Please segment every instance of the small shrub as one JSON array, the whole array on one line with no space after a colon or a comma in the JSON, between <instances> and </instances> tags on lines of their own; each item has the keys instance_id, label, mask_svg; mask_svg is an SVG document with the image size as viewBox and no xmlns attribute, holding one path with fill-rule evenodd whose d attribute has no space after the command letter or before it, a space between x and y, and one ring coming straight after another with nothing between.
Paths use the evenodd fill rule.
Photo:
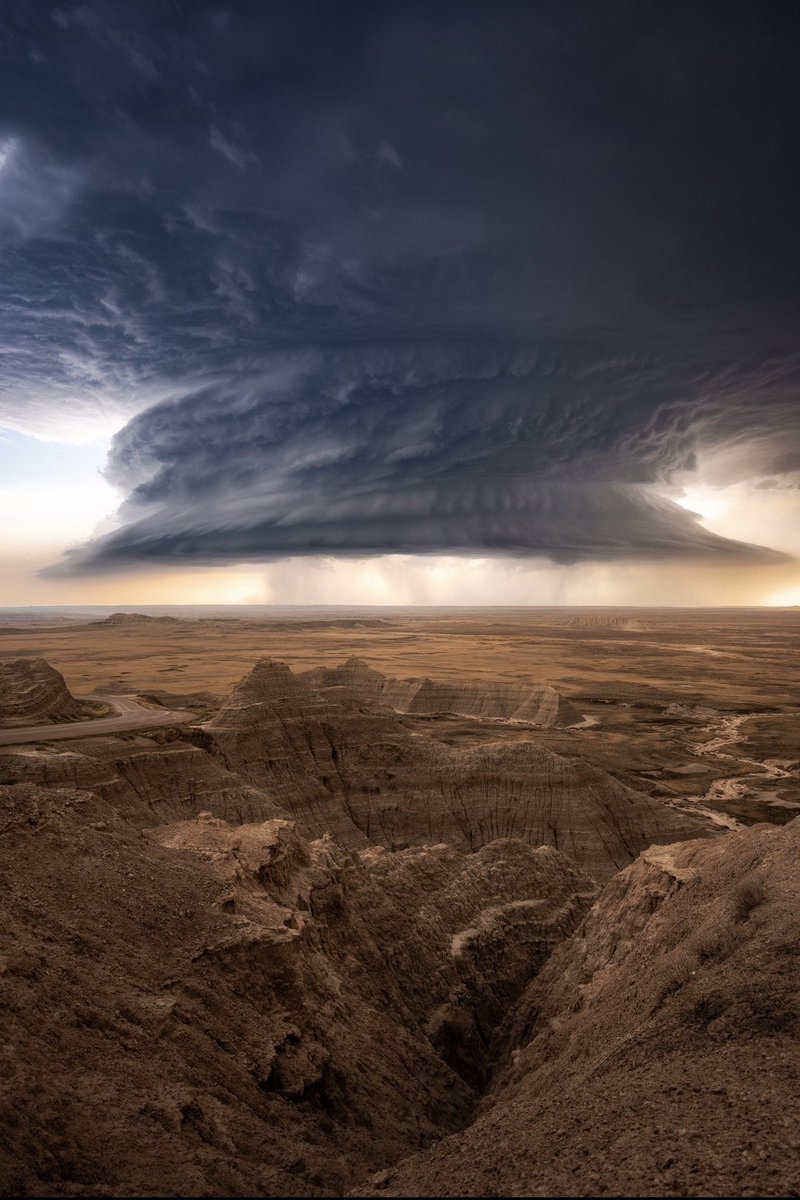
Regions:
<instances>
[{"instance_id":1,"label":"small shrub","mask_svg":"<svg viewBox=\"0 0 800 1200\"><path fill-rule=\"evenodd\" d=\"M669 995L680 990L689 980L693 974L698 961L696 955L685 945L679 945L664 958L656 977L656 986L655 1007L660 1006Z\"/></svg>"},{"instance_id":2,"label":"small shrub","mask_svg":"<svg viewBox=\"0 0 800 1200\"><path fill-rule=\"evenodd\" d=\"M701 962L712 960L724 960L732 953L737 943L737 937L734 925L730 920L723 918L712 923L708 922L700 928L691 940L691 946Z\"/></svg>"},{"instance_id":3,"label":"small shrub","mask_svg":"<svg viewBox=\"0 0 800 1200\"><path fill-rule=\"evenodd\" d=\"M741 924L748 919L753 910L764 904L767 898L765 885L763 879L756 875L749 875L739 882L733 893L732 899L733 919L736 924Z\"/></svg>"}]
</instances>

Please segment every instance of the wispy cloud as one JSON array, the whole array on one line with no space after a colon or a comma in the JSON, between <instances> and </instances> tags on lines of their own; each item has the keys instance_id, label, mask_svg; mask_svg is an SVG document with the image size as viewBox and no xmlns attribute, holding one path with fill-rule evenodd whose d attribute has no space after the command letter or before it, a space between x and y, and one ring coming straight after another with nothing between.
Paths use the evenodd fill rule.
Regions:
<instances>
[{"instance_id":1,"label":"wispy cloud","mask_svg":"<svg viewBox=\"0 0 800 1200\"><path fill-rule=\"evenodd\" d=\"M209 145L225 159L243 171L247 170L249 165L258 165L258 158L251 152L246 150L225 137L216 126L212 126L209 132Z\"/></svg>"}]
</instances>

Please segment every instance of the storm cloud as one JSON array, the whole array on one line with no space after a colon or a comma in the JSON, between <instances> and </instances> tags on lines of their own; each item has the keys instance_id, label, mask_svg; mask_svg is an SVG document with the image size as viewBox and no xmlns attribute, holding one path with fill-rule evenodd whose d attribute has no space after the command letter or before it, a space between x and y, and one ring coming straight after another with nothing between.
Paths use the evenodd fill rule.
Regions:
<instances>
[{"instance_id":1,"label":"storm cloud","mask_svg":"<svg viewBox=\"0 0 800 1200\"><path fill-rule=\"evenodd\" d=\"M692 470L698 453L728 450L734 478L742 454L760 453L768 470L786 457L786 444L775 438L758 447L750 407L732 405L730 391L712 378L698 384L688 367L600 358L593 347L472 343L309 351L273 357L269 368L147 410L131 421L113 443L107 475L130 495L121 513L123 527L68 556L66 571L162 560L220 563L307 554L460 553L543 554L561 563L582 559L756 554L755 549L708 533L691 513L661 494L672 478ZM758 414L773 430L792 427L791 379Z\"/></svg>"},{"instance_id":2,"label":"storm cloud","mask_svg":"<svg viewBox=\"0 0 800 1200\"><path fill-rule=\"evenodd\" d=\"M219 564L315 554L448 553L543 554L559 562L601 558L744 557L767 553L711 534L676 501L686 480L794 479L800 469L798 309L800 172L792 147L800 99L794 56L800 19L783 4L707 4L593 3L293 3L12 6L5 20L0 125L0 313L3 329L0 423L42 436L79 437L104 420L119 426L106 473L127 496L113 529L69 554L55 572L82 573L166 560Z\"/></svg>"}]
</instances>

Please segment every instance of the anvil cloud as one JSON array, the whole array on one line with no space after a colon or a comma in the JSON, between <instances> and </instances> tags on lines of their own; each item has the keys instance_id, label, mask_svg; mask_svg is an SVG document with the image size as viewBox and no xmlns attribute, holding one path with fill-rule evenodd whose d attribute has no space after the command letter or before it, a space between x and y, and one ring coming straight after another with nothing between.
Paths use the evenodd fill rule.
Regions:
<instances>
[{"instance_id":1,"label":"anvil cloud","mask_svg":"<svg viewBox=\"0 0 800 1200\"><path fill-rule=\"evenodd\" d=\"M712 534L676 500L701 469L717 483L794 484L800 471L800 244L796 232L800 176L792 147L800 103L795 57L800 20L790 5L763 3L703 4L595 3L202 3L17 5L3 21L0 128L0 315L3 331L0 425L67 442L104 423L117 427L106 475L127 496L111 529L66 554L55 575L115 571L134 564L250 562L302 555L445 554L543 555L562 563L601 559L767 559L770 551Z\"/></svg>"}]
</instances>

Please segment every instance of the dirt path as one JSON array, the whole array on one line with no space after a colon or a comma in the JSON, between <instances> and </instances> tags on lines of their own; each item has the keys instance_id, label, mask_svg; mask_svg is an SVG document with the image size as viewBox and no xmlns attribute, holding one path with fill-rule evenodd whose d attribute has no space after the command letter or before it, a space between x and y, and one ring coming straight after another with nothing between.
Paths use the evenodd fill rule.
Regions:
<instances>
[{"instance_id":1,"label":"dirt path","mask_svg":"<svg viewBox=\"0 0 800 1200\"><path fill-rule=\"evenodd\" d=\"M156 709L144 705L132 697L123 695L106 695L101 698L115 709L119 715L61 724L44 724L0 730L0 745L15 745L33 742L73 739L100 734L108 734L148 727L189 722L197 717L195 713L183 710Z\"/></svg>"}]
</instances>

